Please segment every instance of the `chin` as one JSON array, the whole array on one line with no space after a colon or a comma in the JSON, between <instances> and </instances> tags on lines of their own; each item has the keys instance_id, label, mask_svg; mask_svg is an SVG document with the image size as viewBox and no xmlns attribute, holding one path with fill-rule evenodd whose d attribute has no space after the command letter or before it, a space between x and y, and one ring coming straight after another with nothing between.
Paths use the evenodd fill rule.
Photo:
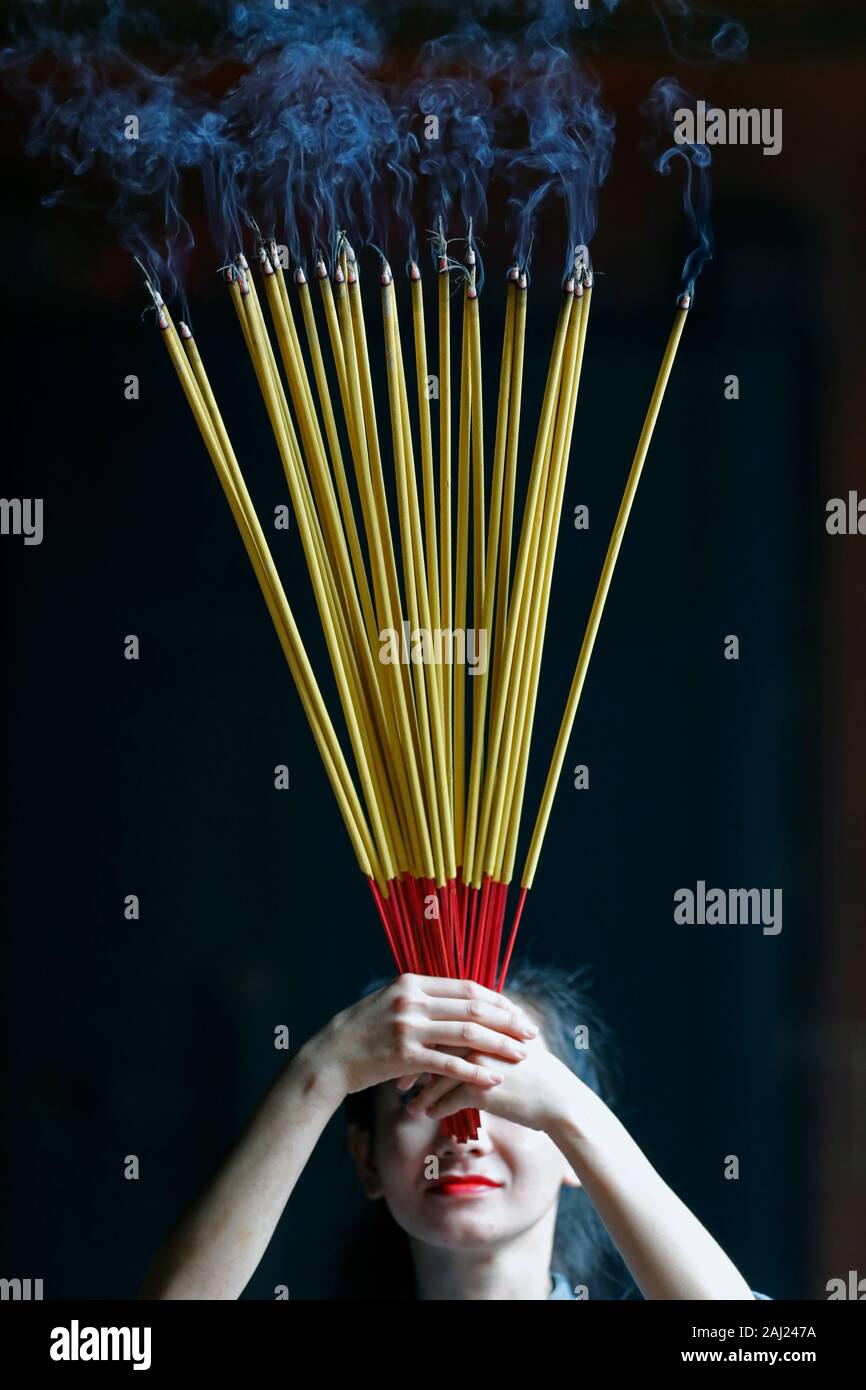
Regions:
<instances>
[{"instance_id":1,"label":"chin","mask_svg":"<svg viewBox=\"0 0 866 1390\"><path fill-rule=\"evenodd\" d=\"M450 1210L418 1213L412 1226L404 1225L407 1233L429 1245L451 1249L467 1249L491 1245L506 1238L509 1233L509 1223L491 1213Z\"/></svg>"},{"instance_id":2,"label":"chin","mask_svg":"<svg viewBox=\"0 0 866 1390\"><path fill-rule=\"evenodd\" d=\"M389 1204L393 1216L407 1234L428 1244L445 1248L470 1248L476 1246L487 1246L519 1233L542 1213L528 1215L524 1205L515 1203L513 1195L501 1189L491 1189L490 1194L479 1197L442 1197L427 1191L418 1199L402 1204Z\"/></svg>"}]
</instances>

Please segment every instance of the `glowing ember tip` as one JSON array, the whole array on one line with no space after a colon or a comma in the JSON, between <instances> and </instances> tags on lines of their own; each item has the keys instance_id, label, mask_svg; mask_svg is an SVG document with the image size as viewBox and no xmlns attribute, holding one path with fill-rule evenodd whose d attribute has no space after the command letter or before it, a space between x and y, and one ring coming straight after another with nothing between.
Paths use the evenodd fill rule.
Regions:
<instances>
[{"instance_id":1,"label":"glowing ember tip","mask_svg":"<svg viewBox=\"0 0 866 1390\"><path fill-rule=\"evenodd\" d=\"M391 284L393 278L391 269L387 261L382 260L381 281L382 286L387 286Z\"/></svg>"},{"instance_id":2,"label":"glowing ember tip","mask_svg":"<svg viewBox=\"0 0 866 1390\"><path fill-rule=\"evenodd\" d=\"M575 278L571 275L565 280L564 291L565 294L573 294L575 290Z\"/></svg>"},{"instance_id":3,"label":"glowing ember tip","mask_svg":"<svg viewBox=\"0 0 866 1390\"><path fill-rule=\"evenodd\" d=\"M410 264L410 278L414 281L420 281L421 275L417 262L413 261Z\"/></svg>"},{"instance_id":4,"label":"glowing ember tip","mask_svg":"<svg viewBox=\"0 0 866 1390\"><path fill-rule=\"evenodd\" d=\"M304 270L300 267L298 267L295 274L296 283L300 285L308 283Z\"/></svg>"},{"instance_id":5,"label":"glowing ember tip","mask_svg":"<svg viewBox=\"0 0 866 1390\"><path fill-rule=\"evenodd\" d=\"M243 252L239 252L236 258L236 262L241 269L245 271L249 269L249 265Z\"/></svg>"},{"instance_id":6,"label":"glowing ember tip","mask_svg":"<svg viewBox=\"0 0 866 1390\"><path fill-rule=\"evenodd\" d=\"M438 269L439 273L445 273L448 269L448 265L447 256L441 255L438 259Z\"/></svg>"},{"instance_id":7,"label":"glowing ember tip","mask_svg":"<svg viewBox=\"0 0 866 1390\"><path fill-rule=\"evenodd\" d=\"M690 309L692 300L691 292L686 291L680 295L677 301L678 308L686 311Z\"/></svg>"},{"instance_id":8,"label":"glowing ember tip","mask_svg":"<svg viewBox=\"0 0 866 1390\"><path fill-rule=\"evenodd\" d=\"M190 329L185 322L181 321L178 324L178 330L182 339L187 341L192 339L193 335Z\"/></svg>"},{"instance_id":9,"label":"glowing ember tip","mask_svg":"<svg viewBox=\"0 0 866 1390\"><path fill-rule=\"evenodd\" d=\"M467 298L471 300L475 300L477 298L478 294L477 288L473 285L469 285L467 292Z\"/></svg>"},{"instance_id":10,"label":"glowing ember tip","mask_svg":"<svg viewBox=\"0 0 866 1390\"><path fill-rule=\"evenodd\" d=\"M316 271L318 279L327 279L327 271L325 263L321 255L317 260L316 267Z\"/></svg>"},{"instance_id":11,"label":"glowing ember tip","mask_svg":"<svg viewBox=\"0 0 866 1390\"><path fill-rule=\"evenodd\" d=\"M520 275L519 266L516 264L510 267L507 273L507 279L515 283L519 281Z\"/></svg>"},{"instance_id":12,"label":"glowing ember tip","mask_svg":"<svg viewBox=\"0 0 866 1390\"><path fill-rule=\"evenodd\" d=\"M168 328L168 319L164 312L160 311L158 317L159 328L165 332Z\"/></svg>"},{"instance_id":13,"label":"glowing ember tip","mask_svg":"<svg viewBox=\"0 0 866 1390\"><path fill-rule=\"evenodd\" d=\"M335 282L339 284L343 284L345 278L341 267L338 262L335 268L334 275Z\"/></svg>"},{"instance_id":14,"label":"glowing ember tip","mask_svg":"<svg viewBox=\"0 0 866 1390\"><path fill-rule=\"evenodd\" d=\"M526 290L528 285L528 278L526 272L522 270L519 274L517 282L518 286L521 290Z\"/></svg>"}]
</instances>

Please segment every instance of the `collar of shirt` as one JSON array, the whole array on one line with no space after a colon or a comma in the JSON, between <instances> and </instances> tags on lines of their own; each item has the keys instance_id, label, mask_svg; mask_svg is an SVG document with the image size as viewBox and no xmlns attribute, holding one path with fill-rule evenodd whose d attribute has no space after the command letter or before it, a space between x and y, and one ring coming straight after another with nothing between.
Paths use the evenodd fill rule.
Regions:
<instances>
[{"instance_id":1,"label":"collar of shirt","mask_svg":"<svg viewBox=\"0 0 866 1390\"><path fill-rule=\"evenodd\" d=\"M560 1299L566 1299L576 1301L575 1296L568 1281L563 1274L551 1270L551 1277L553 1281L553 1288L551 1292L548 1296L549 1300Z\"/></svg>"}]
</instances>

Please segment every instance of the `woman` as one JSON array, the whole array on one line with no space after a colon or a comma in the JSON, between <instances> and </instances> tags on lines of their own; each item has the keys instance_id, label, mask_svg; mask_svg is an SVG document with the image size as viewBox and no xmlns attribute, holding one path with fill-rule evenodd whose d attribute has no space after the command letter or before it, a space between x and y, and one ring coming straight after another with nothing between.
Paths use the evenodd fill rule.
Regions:
<instances>
[{"instance_id":1,"label":"woman","mask_svg":"<svg viewBox=\"0 0 866 1390\"><path fill-rule=\"evenodd\" d=\"M469 981L407 975L368 990L358 1002L336 1016L294 1055L275 1079L239 1141L198 1200L167 1239L149 1272L140 1297L165 1299L235 1299L253 1274L324 1126L345 1101L349 1123L349 1146L366 1192L381 1211L365 1241L348 1252L341 1296L353 1297L353 1270L363 1267L362 1297L470 1300L593 1298L609 1296L611 1274L604 1257L616 1251L645 1299L759 1299L721 1248L660 1177L602 1097L607 1080L599 1056L601 1027L574 987L575 977L526 965L513 972L506 997ZM441 1133L440 1119L468 1106L484 1111L477 1139L460 1145Z\"/></svg>"}]
</instances>

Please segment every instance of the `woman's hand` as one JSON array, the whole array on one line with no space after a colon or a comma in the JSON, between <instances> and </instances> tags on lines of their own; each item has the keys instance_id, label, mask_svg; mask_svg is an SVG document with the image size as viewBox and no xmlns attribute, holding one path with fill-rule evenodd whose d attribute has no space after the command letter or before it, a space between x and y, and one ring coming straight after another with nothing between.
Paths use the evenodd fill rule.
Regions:
<instances>
[{"instance_id":1,"label":"woman's hand","mask_svg":"<svg viewBox=\"0 0 866 1390\"><path fill-rule=\"evenodd\" d=\"M583 1102L590 1105L599 1099L563 1062L549 1052L539 1037L527 1043L527 1057L520 1062L506 1061L503 1067L504 1079L500 1086L482 1091L470 1084L447 1077L437 1077L429 1081L407 1107L408 1111L417 1115L425 1113L432 1118L441 1119L465 1108L476 1108L534 1129L549 1131L560 1115L571 1114ZM468 1063L486 1067L493 1060L480 1051L472 1051L465 1058Z\"/></svg>"},{"instance_id":2,"label":"woman's hand","mask_svg":"<svg viewBox=\"0 0 866 1390\"><path fill-rule=\"evenodd\" d=\"M502 1066L514 1064L527 1055L524 1043L539 1031L527 1014L503 996L472 981L404 974L382 989L362 999L334 1017L314 1041L318 1055L337 1078L345 1095L388 1081L427 1073L455 1084L472 1086L483 1097L502 1081ZM469 1062L466 1053L483 1053L483 1062Z\"/></svg>"}]
</instances>

